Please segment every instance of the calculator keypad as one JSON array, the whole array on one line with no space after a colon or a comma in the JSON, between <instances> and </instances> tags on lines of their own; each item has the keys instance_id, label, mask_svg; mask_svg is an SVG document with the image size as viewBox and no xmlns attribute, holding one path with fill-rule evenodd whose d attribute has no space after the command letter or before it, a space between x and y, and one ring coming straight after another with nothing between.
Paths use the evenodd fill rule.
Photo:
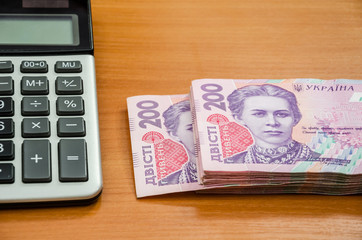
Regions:
<instances>
[{"instance_id":1,"label":"calculator keypad","mask_svg":"<svg viewBox=\"0 0 362 240\"><path fill-rule=\"evenodd\" d=\"M79 55L47 56L0 56L0 203L11 203L76 200L82 200L91 199L100 194L102 187L102 181L99 136L94 58L92 55Z\"/></svg>"}]
</instances>

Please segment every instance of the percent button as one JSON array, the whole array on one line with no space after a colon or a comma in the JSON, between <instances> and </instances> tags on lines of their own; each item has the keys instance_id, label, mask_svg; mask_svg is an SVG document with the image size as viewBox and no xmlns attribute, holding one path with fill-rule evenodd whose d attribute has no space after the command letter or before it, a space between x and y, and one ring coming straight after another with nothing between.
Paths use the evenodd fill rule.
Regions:
<instances>
[{"instance_id":1,"label":"percent button","mask_svg":"<svg viewBox=\"0 0 362 240\"><path fill-rule=\"evenodd\" d=\"M57 115L63 116L76 115L83 115L84 113L84 102L82 97L58 97L56 104Z\"/></svg>"}]
</instances>

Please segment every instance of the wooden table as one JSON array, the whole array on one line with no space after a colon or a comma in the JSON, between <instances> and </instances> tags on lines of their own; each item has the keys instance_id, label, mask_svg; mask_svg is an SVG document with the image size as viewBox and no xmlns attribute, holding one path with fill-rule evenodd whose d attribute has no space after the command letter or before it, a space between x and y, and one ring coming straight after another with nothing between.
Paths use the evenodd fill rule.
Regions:
<instances>
[{"instance_id":1,"label":"wooden table","mask_svg":"<svg viewBox=\"0 0 362 240\"><path fill-rule=\"evenodd\" d=\"M285 78L308 77L327 79L340 78L362 79L362 0L289 0L160 0L148 1L92 0L93 16L103 168L104 190L98 202L90 206L80 207L0 210L0 239L202 239L362 239L362 196L271 195L261 196L257 195L235 196L198 195L193 193L179 193L136 200L126 102L128 96L150 94L179 94L188 92L191 80L201 78Z\"/></svg>"}]
</instances>

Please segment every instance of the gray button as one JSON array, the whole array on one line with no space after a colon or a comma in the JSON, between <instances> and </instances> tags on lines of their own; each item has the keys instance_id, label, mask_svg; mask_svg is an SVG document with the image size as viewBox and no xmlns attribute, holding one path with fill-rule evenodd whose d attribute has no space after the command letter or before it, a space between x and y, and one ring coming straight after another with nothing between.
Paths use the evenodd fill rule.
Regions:
<instances>
[{"instance_id":1,"label":"gray button","mask_svg":"<svg viewBox=\"0 0 362 240\"><path fill-rule=\"evenodd\" d=\"M0 77L0 94L3 95L12 95L14 92L13 84L13 80L12 77L8 76L4 77Z\"/></svg>"},{"instance_id":2,"label":"gray button","mask_svg":"<svg viewBox=\"0 0 362 240\"><path fill-rule=\"evenodd\" d=\"M32 77L26 76L22 78L21 83L21 93L25 95L38 94L48 94L49 92L48 80L47 77L43 76L36 76Z\"/></svg>"},{"instance_id":3,"label":"gray button","mask_svg":"<svg viewBox=\"0 0 362 240\"><path fill-rule=\"evenodd\" d=\"M56 82L56 93L59 94L82 94L83 92L83 88L82 81L81 77L57 77Z\"/></svg>"},{"instance_id":4,"label":"gray button","mask_svg":"<svg viewBox=\"0 0 362 240\"><path fill-rule=\"evenodd\" d=\"M56 108L58 116L59 115L64 115L62 116L69 115L82 115L84 114L84 110L83 101L82 97L58 97L56 104L57 104L57 108Z\"/></svg>"},{"instance_id":5,"label":"gray button","mask_svg":"<svg viewBox=\"0 0 362 240\"><path fill-rule=\"evenodd\" d=\"M48 66L46 62L47 61L22 61L20 68L21 72L24 73L44 73L48 72Z\"/></svg>"},{"instance_id":6,"label":"gray button","mask_svg":"<svg viewBox=\"0 0 362 240\"><path fill-rule=\"evenodd\" d=\"M13 183L15 179L15 170L13 164L7 163L3 163L5 164L0 164L0 183Z\"/></svg>"},{"instance_id":7,"label":"gray button","mask_svg":"<svg viewBox=\"0 0 362 240\"><path fill-rule=\"evenodd\" d=\"M22 136L25 137L49 137L50 135L50 123L48 119L46 118L24 118L22 124Z\"/></svg>"},{"instance_id":8,"label":"gray button","mask_svg":"<svg viewBox=\"0 0 362 240\"><path fill-rule=\"evenodd\" d=\"M86 143L84 139L61 139L58 146L59 162L59 180L63 182L70 182L87 181L88 179L87 160Z\"/></svg>"},{"instance_id":9,"label":"gray button","mask_svg":"<svg viewBox=\"0 0 362 240\"><path fill-rule=\"evenodd\" d=\"M51 182L51 153L50 142L47 140L24 140L22 147L22 171L23 169L22 176L23 182L27 183L40 182Z\"/></svg>"},{"instance_id":10,"label":"gray button","mask_svg":"<svg viewBox=\"0 0 362 240\"><path fill-rule=\"evenodd\" d=\"M0 119L0 138L13 138L15 134L15 125L13 119L9 118L7 119Z\"/></svg>"},{"instance_id":11,"label":"gray button","mask_svg":"<svg viewBox=\"0 0 362 240\"><path fill-rule=\"evenodd\" d=\"M0 73L12 73L14 70L13 65L11 61L0 61Z\"/></svg>"},{"instance_id":12,"label":"gray button","mask_svg":"<svg viewBox=\"0 0 362 240\"><path fill-rule=\"evenodd\" d=\"M14 114L14 102L12 98L13 97L0 97L0 116L13 116Z\"/></svg>"},{"instance_id":13,"label":"gray button","mask_svg":"<svg viewBox=\"0 0 362 240\"><path fill-rule=\"evenodd\" d=\"M80 62L81 61L57 61L55 65L55 72L60 73L80 73L82 70L82 66Z\"/></svg>"},{"instance_id":14,"label":"gray button","mask_svg":"<svg viewBox=\"0 0 362 240\"><path fill-rule=\"evenodd\" d=\"M79 137L81 136L85 136L86 132L85 127L85 123L84 119L79 117L80 118L59 118L57 125L58 135L60 137L70 137L75 136Z\"/></svg>"},{"instance_id":15,"label":"gray button","mask_svg":"<svg viewBox=\"0 0 362 240\"><path fill-rule=\"evenodd\" d=\"M49 102L47 97L24 97L22 100L22 115L26 116L43 115L49 115Z\"/></svg>"}]
</instances>

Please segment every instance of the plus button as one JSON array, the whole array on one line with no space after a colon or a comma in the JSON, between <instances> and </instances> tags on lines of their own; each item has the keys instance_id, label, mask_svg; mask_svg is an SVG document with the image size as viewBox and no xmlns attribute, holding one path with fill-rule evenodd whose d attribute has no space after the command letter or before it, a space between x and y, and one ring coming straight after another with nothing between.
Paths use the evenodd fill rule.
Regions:
<instances>
[{"instance_id":1,"label":"plus button","mask_svg":"<svg viewBox=\"0 0 362 240\"><path fill-rule=\"evenodd\" d=\"M38 154L35 154L35 156L30 158L30 159L35 161L35 163L38 163L40 159L41 161L43 158L38 156Z\"/></svg>"}]
</instances>

